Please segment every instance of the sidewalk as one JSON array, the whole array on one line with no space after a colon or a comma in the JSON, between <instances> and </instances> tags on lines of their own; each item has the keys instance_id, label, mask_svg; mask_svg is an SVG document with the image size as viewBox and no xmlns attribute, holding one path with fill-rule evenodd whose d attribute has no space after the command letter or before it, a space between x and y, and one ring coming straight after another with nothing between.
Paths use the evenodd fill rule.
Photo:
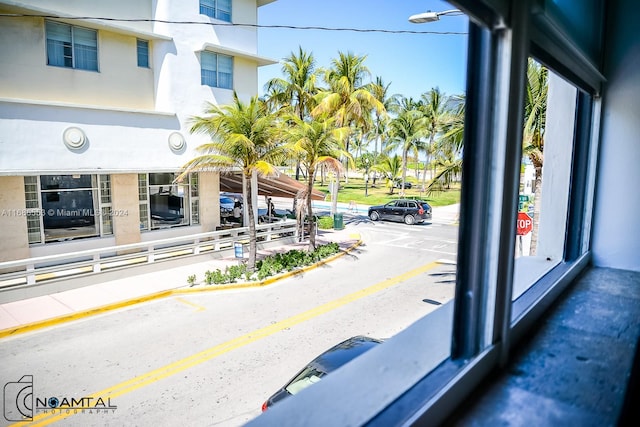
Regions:
<instances>
[{"instance_id":1,"label":"sidewalk","mask_svg":"<svg viewBox=\"0 0 640 427\"><path fill-rule=\"evenodd\" d=\"M195 274L198 282L202 281L207 270L223 270L227 267L238 263L232 250L228 250L223 257L196 263L187 263L183 266L164 268L159 262L157 271L132 275L70 290L12 302L0 304L0 339L6 337L109 311L142 302L178 294L201 291L209 291L252 286L263 286L292 274L287 274L276 276L259 283L228 285L195 286L189 287L186 277ZM360 236L345 228L341 230L320 230L317 237L317 245L336 241L340 246L343 254L360 244ZM450 206L433 208L433 222L456 224L459 216L459 204ZM258 258L277 252L304 248L309 244L305 242L280 245L258 251ZM348 224L350 217L365 216L368 206L361 205L349 212L347 204L339 204L339 212L346 212L345 224Z\"/></svg>"},{"instance_id":2,"label":"sidewalk","mask_svg":"<svg viewBox=\"0 0 640 427\"><path fill-rule=\"evenodd\" d=\"M252 286L263 286L284 277L279 275L258 283L230 285L198 285L190 287L187 282L187 277L195 273L198 282L202 281L206 271L224 270L227 266L237 265L239 261L235 258L233 250L227 250L223 257L177 267L165 268L159 262L157 271L149 273L136 274L121 278L79 288L23 300L0 304L0 338L6 337L113 310L142 302L177 294L199 291L209 291ZM340 255L360 244L359 235L352 235L347 229L341 230L321 230L316 238L317 244L338 243L343 251ZM258 259L277 252L306 248L308 242L285 244L258 251Z\"/></svg>"}]
</instances>

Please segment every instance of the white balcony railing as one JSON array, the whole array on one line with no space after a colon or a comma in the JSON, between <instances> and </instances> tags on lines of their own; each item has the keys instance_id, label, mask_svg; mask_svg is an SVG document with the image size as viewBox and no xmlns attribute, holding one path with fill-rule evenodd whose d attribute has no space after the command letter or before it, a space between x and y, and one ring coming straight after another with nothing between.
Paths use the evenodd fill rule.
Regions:
<instances>
[{"instance_id":1,"label":"white balcony railing","mask_svg":"<svg viewBox=\"0 0 640 427\"><path fill-rule=\"evenodd\" d=\"M182 256L192 256L209 252L233 249L235 242L249 243L249 227L241 227L145 242L86 250L5 262L0 263L0 275L0 291L5 289L32 285L56 278L96 273L136 265L147 264ZM296 236L296 220L285 220L277 222L256 225L256 236L259 243L268 242L276 239Z\"/></svg>"}]
</instances>

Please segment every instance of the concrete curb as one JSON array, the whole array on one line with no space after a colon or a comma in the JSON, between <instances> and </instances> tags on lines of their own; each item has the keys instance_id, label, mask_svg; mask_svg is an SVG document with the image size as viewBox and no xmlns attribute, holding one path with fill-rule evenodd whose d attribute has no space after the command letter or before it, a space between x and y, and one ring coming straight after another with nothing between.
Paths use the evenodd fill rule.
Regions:
<instances>
[{"instance_id":1,"label":"concrete curb","mask_svg":"<svg viewBox=\"0 0 640 427\"><path fill-rule=\"evenodd\" d=\"M175 295L182 295L196 293L236 289L257 288L264 287L280 280L300 274L331 262L347 254L362 244L361 236L358 236L356 242L346 249L319 262L296 270L283 273L276 275L258 282L250 282L220 285L205 285L196 287L171 289L150 294L143 296L122 301L49 319L38 321L2 330L0 330L0 339L25 333L71 321L76 320L145 302Z\"/></svg>"}]
</instances>

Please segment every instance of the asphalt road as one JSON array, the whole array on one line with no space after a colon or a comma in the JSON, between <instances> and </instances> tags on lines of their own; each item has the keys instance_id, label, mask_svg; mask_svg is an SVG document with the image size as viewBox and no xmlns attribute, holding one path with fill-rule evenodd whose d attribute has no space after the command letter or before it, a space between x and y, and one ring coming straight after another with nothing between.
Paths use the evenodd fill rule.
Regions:
<instances>
[{"instance_id":1,"label":"asphalt road","mask_svg":"<svg viewBox=\"0 0 640 427\"><path fill-rule=\"evenodd\" d=\"M82 426L123 425L156 426L187 424L237 426L259 415L261 404L310 360L336 343L354 335L367 335L380 338L391 336L453 297L457 227L438 223L411 226L384 222L373 223L364 217L345 215L346 228L360 234L364 243L352 253L324 266L265 288L206 293L158 300L103 315L0 341L0 380L7 384L29 374L33 381L32 394L36 408L52 398L81 401L85 413L35 410L36 420L46 424ZM11 404L13 384L4 405Z\"/></svg>"}]
</instances>

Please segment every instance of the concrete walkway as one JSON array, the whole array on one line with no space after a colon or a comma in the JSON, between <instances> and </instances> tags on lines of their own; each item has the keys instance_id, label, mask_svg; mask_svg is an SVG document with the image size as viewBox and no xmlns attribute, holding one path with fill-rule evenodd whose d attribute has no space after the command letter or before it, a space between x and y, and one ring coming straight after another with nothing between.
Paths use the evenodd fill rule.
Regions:
<instances>
[{"instance_id":1,"label":"concrete walkway","mask_svg":"<svg viewBox=\"0 0 640 427\"><path fill-rule=\"evenodd\" d=\"M122 274L124 277L78 288L27 299L0 304L0 338L5 337L112 310L138 303L177 294L199 291L208 291L251 286L262 286L292 274L278 275L258 283L245 283L233 285L202 285L206 271L225 270L227 266L238 265L238 260L232 250L226 250L223 257L196 263L189 263L176 267L163 267L162 263L158 263L156 271L138 274ZM335 242L339 244L343 254L359 244L359 235L353 235L344 230L320 230L316 239L317 244ZM303 249L309 246L307 242L285 244L258 251L258 259L277 252L284 252L294 249ZM196 275L196 286L190 286L186 280L191 275Z\"/></svg>"},{"instance_id":2,"label":"concrete walkway","mask_svg":"<svg viewBox=\"0 0 640 427\"><path fill-rule=\"evenodd\" d=\"M292 273L275 276L259 283L248 283L232 285L199 285L191 287L187 282L187 277L195 274L198 283L203 280L206 271L224 270L227 266L239 264L233 252L229 250L220 258L173 267L163 267L162 263L157 263L158 269L152 272L133 274L122 274L123 277L74 289L6 303L0 305L0 338L14 336L18 334L101 313L158 298L197 291L207 291L228 289L232 287L263 286L290 275ZM343 254L360 244L360 235L351 233L348 226L341 230L319 230L316 244L335 242L339 244ZM433 208L433 222L457 223L459 209L459 205ZM303 242L271 247L258 252L258 258L277 252L305 248L308 244ZM345 224L358 217L365 216L368 206L349 211L349 204L339 204L338 212L345 212ZM331 262L336 257L331 257L326 261ZM316 206L320 211L323 206Z\"/></svg>"}]
</instances>

